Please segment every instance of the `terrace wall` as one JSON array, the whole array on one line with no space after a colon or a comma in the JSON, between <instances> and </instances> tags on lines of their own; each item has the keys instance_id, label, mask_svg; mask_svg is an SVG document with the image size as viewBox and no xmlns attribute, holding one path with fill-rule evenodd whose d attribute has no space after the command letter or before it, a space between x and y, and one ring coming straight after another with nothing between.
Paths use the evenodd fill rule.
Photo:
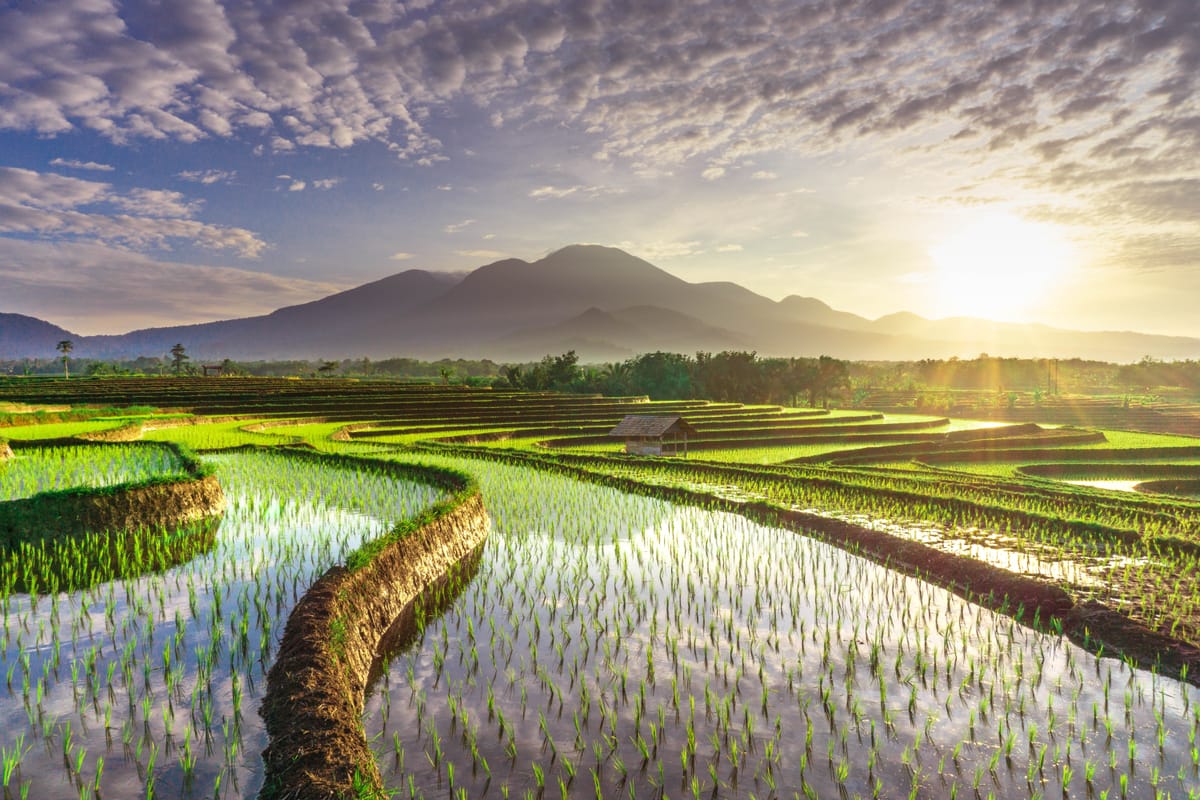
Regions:
<instances>
[{"instance_id":1,"label":"terrace wall","mask_svg":"<svg viewBox=\"0 0 1200 800\"><path fill-rule=\"evenodd\" d=\"M14 546L19 542L59 540L85 532L122 532L153 529L170 529L221 514L225 508L225 497L217 478L206 471L189 456L183 456L185 466L191 474L186 477L154 479L138 483L96 488L78 488L38 494L31 497L0 502L0 546Z\"/></svg>"},{"instance_id":2,"label":"terrace wall","mask_svg":"<svg viewBox=\"0 0 1200 800\"><path fill-rule=\"evenodd\" d=\"M490 522L479 493L474 490L452 507L377 553L363 566L354 570L339 566L331 568L305 593L289 617L276 661L268 676L268 690L261 709L271 743L263 753L266 775L260 798L307 799L362 796L354 787L369 787L368 796L383 796L381 776L365 737L361 721L370 669L383 639L398 616L427 587L439 580L451 566L477 552L486 538Z\"/></svg>"}]
</instances>

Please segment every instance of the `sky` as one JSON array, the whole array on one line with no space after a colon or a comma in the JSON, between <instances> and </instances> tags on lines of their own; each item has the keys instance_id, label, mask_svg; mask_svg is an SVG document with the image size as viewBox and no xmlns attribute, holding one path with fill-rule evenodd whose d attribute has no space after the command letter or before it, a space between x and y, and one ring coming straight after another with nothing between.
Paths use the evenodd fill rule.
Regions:
<instances>
[{"instance_id":1,"label":"sky","mask_svg":"<svg viewBox=\"0 0 1200 800\"><path fill-rule=\"evenodd\" d=\"M508 256L534 260L571 242L618 246L690 281L732 280L770 297L808 296L871 318L905 309L931 318L970 315L1090 330L1132 330L1200 337L1200 4L1193 0L1106 2L1075 0L582 0L555 3L524 0L124 0L9 0L0 3L0 311L35 315L82 335L265 313L411 268L462 272Z\"/></svg>"}]
</instances>

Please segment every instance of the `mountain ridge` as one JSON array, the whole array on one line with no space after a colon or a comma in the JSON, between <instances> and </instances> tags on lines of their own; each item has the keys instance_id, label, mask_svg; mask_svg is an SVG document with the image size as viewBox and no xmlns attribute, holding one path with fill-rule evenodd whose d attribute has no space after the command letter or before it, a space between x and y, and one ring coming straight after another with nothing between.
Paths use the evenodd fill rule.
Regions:
<instances>
[{"instance_id":1,"label":"mountain ridge","mask_svg":"<svg viewBox=\"0 0 1200 800\"><path fill-rule=\"evenodd\" d=\"M680 352L728 349L754 350L765 356L831 356L859 360L900 360L973 356L1076 357L1112 361L1134 361L1146 355L1167 359L1200 358L1200 339L1113 331L1088 332L960 317L930 320L905 310L873 320L834 308L819 299L795 294L776 301L729 281L690 283L646 261L618 249L596 245L570 245L531 262L512 257L488 263L464 275L411 269L322 298L257 316L186 325L139 329L116 335L80 336L43 320L21 314L0 312L0 360L55 357L54 345L65 337L73 341L75 357L109 358L165 355L173 344L182 342L195 359L383 358L401 355L422 358L464 357L528 360L574 348L584 360L608 360L656 350Z\"/></svg>"}]
</instances>

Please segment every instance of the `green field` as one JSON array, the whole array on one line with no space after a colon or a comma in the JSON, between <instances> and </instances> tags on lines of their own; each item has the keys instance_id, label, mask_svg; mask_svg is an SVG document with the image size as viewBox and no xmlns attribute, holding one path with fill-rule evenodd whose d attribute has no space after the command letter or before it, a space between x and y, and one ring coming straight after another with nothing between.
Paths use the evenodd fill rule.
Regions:
<instances>
[{"instance_id":1,"label":"green field","mask_svg":"<svg viewBox=\"0 0 1200 800\"><path fill-rule=\"evenodd\" d=\"M186 408L196 416L145 425L144 440L179 443L208 455L221 481L240 491L210 547L157 574L121 579L44 603L8 584L4 658L14 692L0 706L18 720L16 749L5 744L5 785L48 798L158 791L162 796L253 797L263 732L247 721L286 613L316 575L388 526L435 502L437 492L387 477L385 464L422 464L475 477L494 527L475 570L428 595L369 689L364 724L386 786L406 797L540 795L845 796L1196 796L1200 705L1189 648L1200 646L1200 504L1186 482L1200 474L1200 438L1026 423L1009 425L919 415L520 392L377 382L195 379L18 380L0 380L0 403ZM172 469L128 445L37 445L130 423L113 418L0 428L17 447L0 469L8 499L79 485L119 483ZM687 459L627 456L606 432L628 414L680 416L693 426ZM1151 483L1154 491L1110 491L1077 482ZM312 461L311 450L367 458L351 462Z\"/></svg>"}]
</instances>

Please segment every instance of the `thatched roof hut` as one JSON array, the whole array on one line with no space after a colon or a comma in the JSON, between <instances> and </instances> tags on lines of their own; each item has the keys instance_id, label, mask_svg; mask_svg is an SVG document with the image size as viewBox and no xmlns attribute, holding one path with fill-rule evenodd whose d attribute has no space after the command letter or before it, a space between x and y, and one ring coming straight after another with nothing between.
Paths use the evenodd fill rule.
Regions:
<instances>
[{"instance_id":1,"label":"thatched roof hut","mask_svg":"<svg viewBox=\"0 0 1200 800\"><path fill-rule=\"evenodd\" d=\"M696 434L696 429L680 416L664 416L630 415L623 418L621 422L609 432L608 436L625 439L625 453L644 455L687 455L687 439L689 434Z\"/></svg>"}]
</instances>

